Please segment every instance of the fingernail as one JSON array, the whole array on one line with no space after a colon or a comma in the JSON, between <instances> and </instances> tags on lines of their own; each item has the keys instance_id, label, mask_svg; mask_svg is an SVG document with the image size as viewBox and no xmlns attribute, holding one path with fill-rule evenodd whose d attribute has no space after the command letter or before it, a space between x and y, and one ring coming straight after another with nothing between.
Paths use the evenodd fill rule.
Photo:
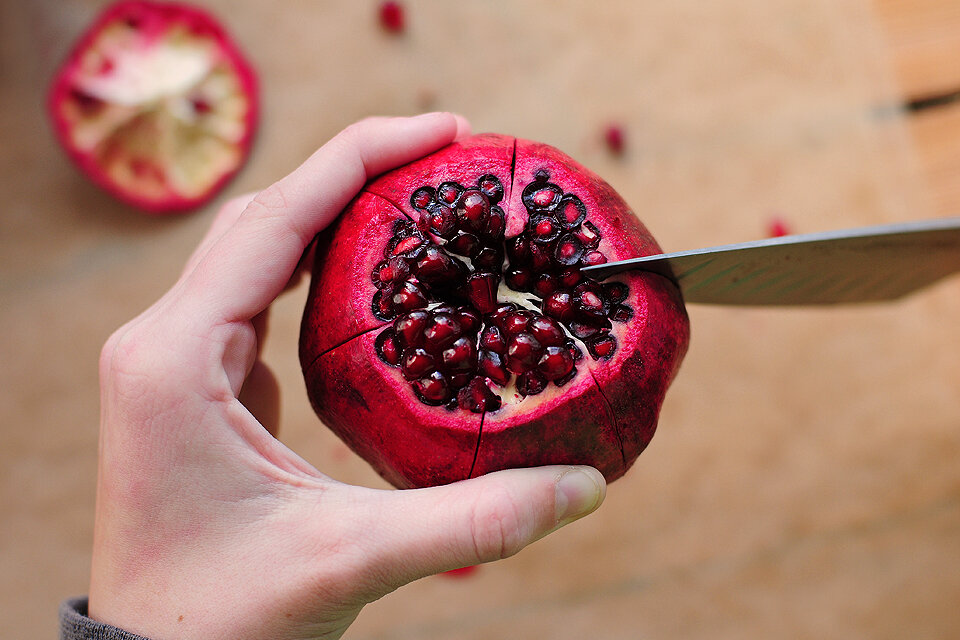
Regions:
<instances>
[{"instance_id":1,"label":"fingernail","mask_svg":"<svg viewBox=\"0 0 960 640\"><path fill-rule=\"evenodd\" d=\"M584 516L595 510L603 500L605 494L606 484L601 474L596 470L590 467L584 468L573 468L562 475L556 483L556 513L558 523L565 524Z\"/></svg>"}]
</instances>

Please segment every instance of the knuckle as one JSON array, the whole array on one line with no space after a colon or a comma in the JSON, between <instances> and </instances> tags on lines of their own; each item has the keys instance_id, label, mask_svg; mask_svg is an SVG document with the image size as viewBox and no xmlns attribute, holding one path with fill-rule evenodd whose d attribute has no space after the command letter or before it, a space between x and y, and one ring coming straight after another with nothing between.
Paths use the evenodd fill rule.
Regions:
<instances>
[{"instance_id":1,"label":"knuckle","mask_svg":"<svg viewBox=\"0 0 960 640\"><path fill-rule=\"evenodd\" d=\"M132 377L146 373L150 367L152 358L148 357L145 342L141 337L141 333L131 326L126 326L115 333L107 340L101 352L100 367L102 382L112 387L122 383Z\"/></svg>"},{"instance_id":2,"label":"knuckle","mask_svg":"<svg viewBox=\"0 0 960 640\"><path fill-rule=\"evenodd\" d=\"M260 209L259 213L269 215L284 211L287 207L287 200L283 189L279 183L274 183L259 192L249 201L245 207L247 209Z\"/></svg>"},{"instance_id":3,"label":"knuckle","mask_svg":"<svg viewBox=\"0 0 960 640\"><path fill-rule=\"evenodd\" d=\"M342 132L342 134L345 138L352 139L363 134L363 132L371 126L380 121L382 118L374 116L368 116L352 123L345 128Z\"/></svg>"},{"instance_id":4,"label":"knuckle","mask_svg":"<svg viewBox=\"0 0 960 640\"><path fill-rule=\"evenodd\" d=\"M484 561L503 559L516 554L526 545L526 529L523 511L509 492L500 489L481 496L474 508L471 523L471 533L477 558Z\"/></svg>"},{"instance_id":5,"label":"knuckle","mask_svg":"<svg viewBox=\"0 0 960 640\"><path fill-rule=\"evenodd\" d=\"M235 213L238 214L245 210L257 194L253 193L247 193L242 195L232 197L223 204L220 211L224 215L231 216Z\"/></svg>"},{"instance_id":6,"label":"knuckle","mask_svg":"<svg viewBox=\"0 0 960 640\"><path fill-rule=\"evenodd\" d=\"M163 381L176 380L175 376L164 374L171 371L167 363L166 350L160 347L164 341L158 338L155 331L150 331L135 321L115 332L105 343L100 355L100 375L102 388L110 391L115 398L135 398L144 396L156 390Z\"/></svg>"}]
</instances>

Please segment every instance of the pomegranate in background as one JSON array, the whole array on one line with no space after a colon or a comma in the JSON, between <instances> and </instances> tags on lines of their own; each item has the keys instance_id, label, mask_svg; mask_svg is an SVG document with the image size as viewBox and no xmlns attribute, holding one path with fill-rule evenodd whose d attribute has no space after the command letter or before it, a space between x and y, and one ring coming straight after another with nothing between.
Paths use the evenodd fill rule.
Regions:
<instances>
[{"instance_id":1,"label":"pomegranate in background","mask_svg":"<svg viewBox=\"0 0 960 640\"><path fill-rule=\"evenodd\" d=\"M253 70L226 32L208 12L183 4L124 0L108 7L82 36L56 74L49 95L48 107L57 137L69 156L89 178L116 197L145 211L157 214L190 210L209 200L243 164L250 150L257 118L257 81Z\"/></svg>"}]
</instances>

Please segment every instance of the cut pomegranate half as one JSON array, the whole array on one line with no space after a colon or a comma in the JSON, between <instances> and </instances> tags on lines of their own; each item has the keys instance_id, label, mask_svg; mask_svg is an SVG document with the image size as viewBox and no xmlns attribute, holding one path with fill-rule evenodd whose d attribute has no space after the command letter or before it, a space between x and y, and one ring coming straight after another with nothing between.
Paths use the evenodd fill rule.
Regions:
<instances>
[{"instance_id":1,"label":"cut pomegranate half","mask_svg":"<svg viewBox=\"0 0 960 640\"><path fill-rule=\"evenodd\" d=\"M237 172L249 153L257 120L257 83L254 71L225 31L210 14L188 5L125 0L109 6L79 40L55 76L49 96L48 108L58 139L71 158L95 183L125 202L151 213L180 212L195 208L211 198Z\"/></svg>"}]
</instances>

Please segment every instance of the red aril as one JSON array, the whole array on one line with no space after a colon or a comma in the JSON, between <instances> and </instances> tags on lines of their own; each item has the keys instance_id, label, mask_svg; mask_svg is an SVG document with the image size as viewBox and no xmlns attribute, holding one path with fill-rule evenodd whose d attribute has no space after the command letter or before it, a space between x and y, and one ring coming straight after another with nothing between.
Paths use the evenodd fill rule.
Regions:
<instances>
[{"instance_id":1,"label":"red aril","mask_svg":"<svg viewBox=\"0 0 960 640\"><path fill-rule=\"evenodd\" d=\"M661 252L654 239L618 195L602 179L550 146L496 135L471 137L373 180L319 240L302 328L300 355L310 401L321 419L384 477L398 487L442 484L505 468L559 463L594 465L612 482L627 470L653 436L662 400L687 348L690 327L679 292L673 283L657 274L632 272L599 283L580 271L582 266Z\"/></svg>"},{"instance_id":2,"label":"red aril","mask_svg":"<svg viewBox=\"0 0 960 640\"><path fill-rule=\"evenodd\" d=\"M398 33L404 31L405 21L404 9L402 4L394 0L384 0L379 7L379 16L382 27L389 32Z\"/></svg>"},{"instance_id":3,"label":"red aril","mask_svg":"<svg viewBox=\"0 0 960 640\"><path fill-rule=\"evenodd\" d=\"M91 180L123 201L151 213L177 212L192 209L210 199L243 164L251 147L258 111L257 84L254 72L230 37L211 15L190 5L129 0L110 5L81 37L54 78L47 104L57 137L69 156Z\"/></svg>"}]
</instances>

